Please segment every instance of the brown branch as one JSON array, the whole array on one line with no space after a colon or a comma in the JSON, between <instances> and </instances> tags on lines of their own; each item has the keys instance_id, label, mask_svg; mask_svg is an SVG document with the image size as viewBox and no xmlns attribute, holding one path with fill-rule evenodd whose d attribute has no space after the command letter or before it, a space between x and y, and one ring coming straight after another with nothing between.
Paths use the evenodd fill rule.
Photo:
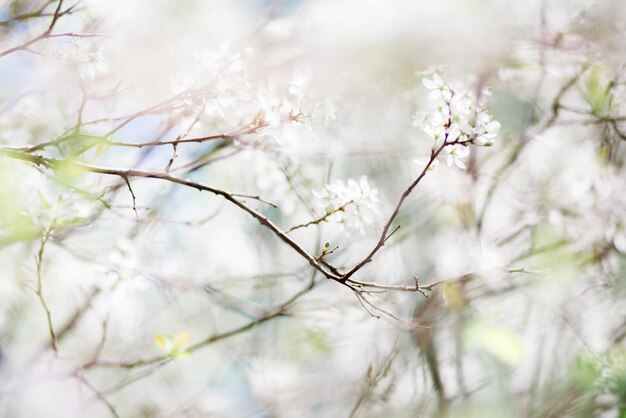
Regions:
<instances>
[{"instance_id":1,"label":"brown branch","mask_svg":"<svg viewBox=\"0 0 626 418\"><path fill-rule=\"evenodd\" d=\"M139 220L139 217L136 205L136 196L131 186L131 184L127 176L122 176L123 180L124 180L131 195L132 199L132 208L135 214L136 219Z\"/></svg>"},{"instance_id":2,"label":"brown branch","mask_svg":"<svg viewBox=\"0 0 626 418\"><path fill-rule=\"evenodd\" d=\"M224 333L212 335L199 342L192 345L185 350L191 353L216 342L241 334L252 329L258 325L276 318L287 315L287 309L300 298L313 289L315 285L315 274L314 272L308 284L277 307L266 314L262 315L247 323ZM132 369L138 367L149 366L161 363L165 364L172 360L170 356L161 356L148 359L131 362L122 362L101 360L95 359L81 367L81 369L100 368L113 368Z\"/></svg>"},{"instance_id":3,"label":"brown branch","mask_svg":"<svg viewBox=\"0 0 626 418\"><path fill-rule=\"evenodd\" d=\"M54 0L49 0L44 3L38 8L30 12L23 13L15 15L9 19L0 21L0 26L8 26L16 23L23 20L27 20L35 18L46 17L53 16L53 13L44 13L44 11L48 6L54 2Z\"/></svg>"},{"instance_id":4,"label":"brown branch","mask_svg":"<svg viewBox=\"0 0 626 418\"><path fill-rule=\"evenodd\" d=\"M445 147L454 143L445 142L437 149L432 149L430 159L419 175L409 186L403 193L398 201L392 214L385 225L378 241L375 246L365 258L356 265L347 273L343 277L344 281L350 278L355 273L371 261L375 254L384 246L386 241L388 238L388 233L404 202L427 173L433 162Z\"/></svg>"},{"instance_id":5,"label":"brown branch","mask_svg":"<svg viewBox=\"0 0 626 418\"><path fill-rule=\"evenodd\" d=\"M59 0L56 8L52 16L51 22L46 30L39 35L25 42L24 43L0 52L0 58L19 51L24 51L33 52L28 49L31 45L42 40L57 37L85 37L104 36L97 34L88 34L66 33L52 35L52 31L62 16L72 13L75 6L72 6L64 11L61 11L64 0Z\"/></svg>"},{"instance_id":6,"label":"brown branch","mask_svg":"<svg viewBox=\"0 0 626 418\"><path fill-rule=\"evenodd\" d=\"M108 409L112 415L116 418L121 418L114 407L106 397L106 394L99 390L88 381L84 375L81 370L77 370L74 374L74 378L75 377L94 393L94 394Z\"/></svg>"},{"instance_id":7,"label":"brown branch","mask_svg":"<svg viewBox=\"0 0 626 418\"><path fill-rule=\"evenodd\" d=\"M104 135L106 137L110 137L137 118L155 113L172 111L173 103L180 99L184 98L193 93L201 94L206 93L206 88L198 88L196 89L188 89L180 92L156 104L142 110L126 116L124 117L97 119L87 123L90 123L88 124L114 120L115 121L124 119L124 121Z\"/></svg>"},{"instance_id":8,"label":"brown branch","mask_svg":"<svg viewBox=\"0 0 626 418\"><path fill-rule=\"evenodd\" d=\"M61 15L61 10L63 3L64 0L58 0L58 3L56 8L54 12L52 20L45 34L48 35L52 32L53 29Z\"/></svg>"},{"instance_id":9,"label":"brown branch","mask_svg":"<svg viewBox=\"0 0 626 418\"><path fill-rule=\"evenodd\" d=\"M382 284L374 282L368 282L351 279L352 278L347 279L347 282L360 288L371 289L376 289L397 291L406 292L418 292L422 294L426 297L430 296L425 292L431 291L435 284L425 286L421 286L419 282L419 278L416 276L414 276L415 284L414 286L396 285L390 285Z\"/></svg>"},{"instance_id":10,"label":"brown branch","mask_svg":"<svg viewBox=\"0 0 626 418\"><path fill-rule=\"evenodd\" d=\"M270 230L282 241L293 249L308 261L311 266L328 278L343 283L342 278L327 270L316 259L266 217L239 200L231 193L203 184L161 172L144 170L111 168L85 164L73 161L72 165L76 168L89 172L102 174L113 175L123 178L137 177L144 178L151 178L163 180L182 185L202 191L207 191L215 195L221 196L253 217L262 225ZM0 155L4 154L5 156L35 163L52 169L64 161L51 158L37 156L13 150L5 150L0 147Z\"/></svg>"},{"instance_id":11,"label":"brown branch","mask_svg":"<svg viewBox=\"0 0 626 418\"><path fill-rule=\"evenodd\" d=\"M562 106L561 101L564 96L578 81L591 64L586 62L576 74L567 81L559 90L553 100L551 106L551 114L542 124L532 131L528 129L524 133L521 140L510 154L506 161L498 170L494 176L494 180L488 190L483 204L476 221L478 232L482 231L485 216L497 188L517 161L526 145L529 143L530 138L538 135L552 127L558 120Z\"/></svg>"},{"instance_id":12,"label":"brown branch","mask_svg":"<svg viewBox=\"0 0 626 418\"><path fill-rule=\"evenodd\" d=\"M237 197L252 199L268 205L274 208L278 208L278 205L275 204L264 199L257 195L251 195L241 194L231 193L232 196Z\"/></svg>"},{"instance_id":13,"label":"brown branch","mask_svg":"<svg viewBox=\"0 0 626 418\"><path fill-rule=\"evenodd\" d=\"M134 143L115 141L106 141L105 143L110 146L129 147L137 148L161 146L166 145L171 145L175 146L180 144L189 143L202 143L204 142L222 139L230 140L234 139L238 136L249 132L237 130L225 133L206 136L202 137L185 139L179 139L163 141L152 141L140 143Z\"/></svg>"},{"instance_id":14,"label":"brown branch","mask_svg":"<svg viewBox=\"0 0 626 418\"><path fill-rule=\"evenodd\" d=\"M169 173L173 165L175 160L178 156L177 148L178 144L173 144L172 156L171 157L166 166L164 171L167 173Z\"/></svg>"},{"instance_id":15,"label":"brown branch","mask_svg":"<svg viewBox=\"0 0 626 418\"><path fill-rule=\"evenodd\" d=\"M338 208L332 211L328 212L323 216L319 218L306 223L300 224L293 227L287 230L286 233L292 232L294 230L307 227L313 225L319 224L326 221L329 217L336 213L340 211L345 211L346 207L355 202L352 200L342 205Z\"/></svg>"},{"instance_id":16,"label":"brown branch","mask_svg":"<svg viewBox=\"0 0 626 418\"><path fill-rule=\"evenodd\" d=\"M554 98L551 107L551 111L552 113L550 117L544 124L540 131L543 131L548 128L552 126L557 120L559 116L560 110L563 109L563 105L561 103L563 96L576 84L580 78L587 70L592 64L588 62L583 65L576 74L569 79L560 89L557 94Z\"/></svg>"},{"instance_id":17,"label":"brown branch","mask_svg":"<svg viewBox=\"0 0 626 418\"><path fill-rule=\"evenodd\" d=\"M76 325L80 319L92 304L95 297L101 292L100 288L96 287L91 291L86 300L68 319L65 324L60 327L56 333L56 337L57 341L62 340Z\"/></svg>"},{"instance_id":18,"label":"brown branch","mask_svg":"<svg viewBox=\"0 0 626 418\"><path fill-rule=\"evenodd\" d=\"M106 35L97 33L85 33L65 32L67 33L52 34L47 36L47 38L65 37L82 38L86 38L103 37L107 38L110 36Z\"/></svg>"},{"instance_id":19,"label":"brown branch","mask_svg":"<svg viewBox=\"0 0 626 418\"><path fill-rule=\"evenodd\" d=\"M50 339L50 345L55 352L58 352L57 337L54 330L51 313L48 305L43 294L43 282L42 278L43 274L43 258L46 245L51 235L52 230L54 226L54 221L53 224L46 229L41 239L40 245L36 259L37 283L35 293L39 300L45 312Z\"/></svg>"},{"instance_id":20,"label":"brown branch","mask_svg":"<svg viewBox=\"0 0 626 418\"><path fill-rule=\"evenodd\" d=\"M366 300L364 296L360 292L356 291L355 290L354 294L361 305L369 314L371 316L374 318L379 319L381 318L381 316L374 313L368 305L366 305Z\"/></svg>"},{"instance_id":21,"label":"brown branch","mask_svg":"<svg viewBox=\"0 0 626 418\"><path fill-rule=\"evenodd\" d=\"M141 143L137 143L117 141L113 141L105 139L110 133L104 136L86 135L77 135L75 132L71 134L63 136L54 140L45 142L40 144L16 148L12 148L13 150L22 151L29 153L35 152L51 146L59 146L59 145L77 138L83 138L92 139L95 141L99 141L104 145L122 147L139 148L169 145L177 146L178 144L191 143L201 143L214 140L225 139L229 140L236 139L238 136L255 132L251 128L245 129L241 127L229 132L206 136L196 138L182 139L178 139L166 141L150 141Z\"/></svg>"},{"instance_id":22,"label":"brown branch","mask_svg":"<svg viewBox=\"0 0 626 418\"><path fill-rule=\"evenodd\" d=\"M400 323L404 325L409 329L421 328L425 326L419 324L406 321L402 319L398 316L394 314L371 302L364 294L371 293L369 292L357 289L353 289L355 294L365 308L365 304L369 306L373 309ZM370 310L366 308L367 311L373 316L380 319L380 316L373 314Z\"/></svg>"},{"instance_id":23,"label":"brown branch","mask_svg":"<svg viewBox=\"0 0 626 418\"><path fill-rule=\"evenodd\" d=\"M365 375L366 383L359 396L356 402L349 413L349 418L353 418L356 417L358 411L367 401L371 399L372 393L376 387L388 374L391 368L393 362L399 353L400 351L400 345L402 333L397 339L395 344L382 365L375 372L371 365L369 366Z\"/></svg>"}]
</instances>

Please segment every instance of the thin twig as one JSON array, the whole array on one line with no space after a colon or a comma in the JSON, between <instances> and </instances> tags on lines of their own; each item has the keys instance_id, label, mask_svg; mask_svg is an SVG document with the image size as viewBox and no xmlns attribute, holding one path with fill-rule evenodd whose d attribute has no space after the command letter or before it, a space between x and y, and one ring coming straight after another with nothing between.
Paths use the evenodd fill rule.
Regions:
<instances>
[{"instance_id":1,"label":"thin twig","mask_svg":"<svg viewBox=\"0 0 626 418\"><path fill-rule=\"evenodd\" d=\"M132 199L132 208L135 214L137 220L139 220L139 217L136 205L136 195L135 195L130 182L128 178L128 176L122 176L122 177L126 184L131 195Z\"/></svg>"},{"instance_id":2,"label":"thin twig","mask_svg":"<svg viewBox=\"0 0 626 418\"><path fill-rule=\"evenodd\" d=\"M37 281L35 292L45 312L50 338L50 343L53 350L57 353L58 351L57 339L52 322L52 317L51 312L43 294L43 260L45 248L54 226L54 221L45 231L41 239L36 261Z\"/></svg>"},{"instance_id":3,"label":"thin twig","mask_svg":"<svg viewBox=\"0 0 626 418\"><path fill-rule=\"evenodd\" d=\"M443 150L447 145L453 145L445 141L440 147L431 151L431 155L429 160L419 175L402 194L392 214L385 225L377 243L367 256L344 275L344 280L350 278L355 273L372 260L374 256L385 244L385 242L388 237L388 233L404 202L424 177L436 158Z\"/></svg>"},{"instance_id":4,"label":"thin twig","mask_svg":"<svg viewBox=\"0 0 626 418\"><path fill-rule=\"evenodd\" d=\"M239 200L231 193L200 183L189 180L166 173L154 171L131 169L123 169L97 166L76 162L70 163L76 168L88 172L118 176L124 178L137 177L158 179L185 186L196 189L200 191L207 191L215 195L221 196L253 217L262 225L269 229L281 240L306 259L312 267L316 269L326 277L337 281L343 284L343 280L338 276L324 268L316 259L265 216L245 204ZM6 150L0 147L0 155L4 155L9 157L27 161L53 169L63 161L46 157L37 156L22 152L13 150Z\"/></svg>"},{"instance_id":5,"label":"thin twig","mask_svg":"<svg viewBox=\"0 0 626 418\"><path fill-rule=\"evenodd\" d=\"M345 211L345 208L355 202L352 200L332 211L328 212L323 216L319 218L306 223L301 224L294 226L285 232L288 233L301 228L305 228L309 226L319 224L326 221L329 217L336 213L340 211Z\"/></svg>"}]
</instances>

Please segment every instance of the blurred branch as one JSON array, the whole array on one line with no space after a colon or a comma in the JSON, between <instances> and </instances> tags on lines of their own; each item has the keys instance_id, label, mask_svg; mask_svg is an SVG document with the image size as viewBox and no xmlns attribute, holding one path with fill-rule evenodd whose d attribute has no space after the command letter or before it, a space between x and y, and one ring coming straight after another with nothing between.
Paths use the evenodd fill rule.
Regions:
<instances>
[{"instance_id":1,"label":"blurred branch","mask_svg":"<svg viewBox=\"0 0 626 418\"><path fill-rule=\"evenodd\" d=\"M56 332L56 337L57 341L60 341L74 329L76 325L82 317L92 305L96 297L100 294L101 290L99 287L95 287L89 294L86 299L84 303L75 310L75 311L67 320Z\"/></svg>"},{"instance_id":2,"label":"blurred branch","mask_svg":"<svg viewBox=\"0 0 626 418\"><path fill-rule=\"evenodd\" d=\"M74 374L75 377L94 393L94 394L107 408L112 415L116 418L121 418L114 407L108 399L107 399L105 394L100 391L88 381L81 370L77 370Z\"/></svg>"},{"instance_id":3,"label":"blurred branch","mask_svg":"<svg viewBox=\"0 0 626 418\"><path fill-rule=\"evenodd\" d=\"M160 179L192 188L202 191L206 191L224 198L246 212L271 231L285 243L291 247L308 261L310 265L319 271L326 277L334 280L341 281L341 278L328 271L311 255L274 224L266 217L235 198L233 194L210 186L161 172L144 170L124 169L95 166L77 162L71 162L73 166L84 171L102 174L118 176L122 178L138 177ZM38 156L34 156L30 154L17 151L0 148L0 155L27 161L53 169L64 161L51 158Z\"/></svg>"},{"instance_id":4,"label":"blurred branch","mask_svg":"<svg viewBox=\"0 0 626 418\"><path fill-rule=\"evenodd\" d=\"M355 202L351 200L345 204L332 211L328 212L323 216L317 219L301 224L294 226L287 230L286 233L288 233L301 228L305 228L312 225L316 225L326 221L329 217L336 213L341 211L345 211L345 208Z\"/></svg>"},{"instance_id":5,"label":"blurred branch","mask_svg":"<svg viewBox=\"0 0 626 418\"><path fill-rule=\"evenodd\" d=\"M0 26L8 26L24 21L37 18L53 16L53 13L45 12L45 9L56 0L48 0L44 2L40 6L32 11L18 14L12 16L8 19L0 21Z\"/></svg>"},{"instance_id":6,"label":"blurred branch","mask_svg":"<svg viewBox=\"0 0 626 418\"><path fill-rule=\"evenodd\" d=\"M200 137L194 138L179 138L174 140L164 141L154 141L139 143L134 143L115 141L106 141L105 144L113 146L140 148L147 147L153 147L167 145L178 146L179 144L192 143L200 143L222 139L231 140L235 139L240 136L248 134L255 133L265 125L262 124L253 120L250 124L244 125L231 131L224 133Z\"/></svg>"},{"instance_id":7,"label":"blurred branch","mask_svg":"<svg viewBox=\"0 0 626 418\"><path fill-rule=\"evenodd\" d=\"M476 223L479 233L481 232L487 210L489 207L495 192L501 182L514 167L522 152L530 141L530 139L544 132L553 126L558 120L562 106L561 101L566 93L574 86L592 64L586 61L581 67L575 74L575 75L565 82L554 98L550 107L551 113L548 118L533 130L529 128L523 133L521 141L515 146L502 166L498 169L494 175L494 179L489 188L486 194L485 200L479 213Z\"/></svg>"},{"instance_id":8,"label":"blurred branch","mask_svg":"<svg viewBox=\"0 0 626 418\"><path fill-rule=\"evenodd\" d=\"M387 377L394 361L397 357L400 351L400 343L402 338L401 334L397 339L393 347L384 360L384 362L377 368L370 364L365 375L365 383L356 401L349 414L349 418L353 418L357 416L357 412L372 398L374 391L383 379Z\"/></svg>"},{"instance_id":9,"label":"blurred branch","mask_svg":"<svg viewBox=\"0 0 626 418\"><path fill-rule=\"evenodd\" d=\"M296 302L300 298L305 295L313 289L315 285L315 274L313 274L308 284L299 291L294 294L278 306L267 313L243 325L226 332L212 335L190 346L185 350L191 353L217 342L243 333L250 330L263 323L282 316L288 316L288 308ZM139 367L150 366L158 364L166 364L173 360L170 356L159 356L148 359L129 362L122 362L94 359L80 367L81 369L102 368L112 368L131 369Z\"/></svg>"},{"instance_id":10,"label":"blurred branch","mask_svg":"<svg viewBox=\"0 0 626 418\"><path fill-rule=\"evenodd\" d=\"M63 0L58 0L57 7L52 15L52 19L47 29L39 35L19 45L0 52L0 58L19 51L27 51L32 52L28 48L32 45L42 40L58 37L70 37L74 38L87 37L104 37L105 35L90 33L74 33L72 32L56 34L51 34L58 21L62 17L70 14L75 11L77 3L62 11ZM49 2L45 4L44 9L50 4L53 2ZM40 13L35 16L44 16Z\"/></svg>"},{"instance_id":11,"label":"blurred branch","mask_svg":"<svg viewBox=\"0 0 626 418\"><path fill-rule=\"evenodd\" d=\"M394 210L385 225L377 243L367 256L342 277L343 282L347 280L358 271L372 260L376 254L385 244L387 240L395 231L394 229L389 235L389 231L401 208L405 201L427 173L437 156L442 152L445 147L458 144L467 145L468 142L460 142L458 139L453 141L448 141L448 134L447 132L441 147L432 149L430 158L421 172L418 176L402 194L396 205Z\"/></svg>"},{"instance_id":12,"label":"blurred branch","mask_svg":"<svg viewBox=\"0 0 626 418\"><path fill-rule=\"evenodd\" d=\"M43 274L43 260L45 248L54 227L54 220L51 225L46 229L41 239L39 248L36 259L37 282L36 289L34 289L35 293L40 301L46 315L47 324L50 337L50 345L55 352L58 352L57 339L52 322L51 313L43 294L43 282L42 278Z\"/></svg>"},{"instance_id":13,"label":"blurred branch","mask_svg":"<svg viewBox=\"0 0 626 418\"><path fill-rule=\"evenodd\" d=\"M437 150L433 149L429 160L420 174L402 194L392 214L385 225L377 243L367 256L343 276L344 281L348 279L355 273L368 263L371 262L376 253L384 246L387 239L387 234L389 231L393 222L399 213L400 209L407 198L422 179L437 157L448 143L445 141Z\"/></svg>"},{"instance_id":14,"label":"blurred branch","mask_svg":"<svg viewBox=\"0 0 626 418\"><path fill-rule=\"evenodd\" d=\"M152 141L137 143L107 140L106 138L112 134L110 133L104 136L84 135L73 133L61 137L51 141L44 142L39 144L16 148L12 148L13 150L22 151L29 153L42 150L48 147L53 146L57 147L66 142L82 138L87 139L92 139L95 144L100 144L110 146L135 148L154 147L169 145L176 146L187 143L201 143L223 139L232 140L242 135L253 133L262 127L262 125L258 125L253 122L228 132L200 137L187 139L181 138L165 141Z\"/></svg>"}]
</instances>

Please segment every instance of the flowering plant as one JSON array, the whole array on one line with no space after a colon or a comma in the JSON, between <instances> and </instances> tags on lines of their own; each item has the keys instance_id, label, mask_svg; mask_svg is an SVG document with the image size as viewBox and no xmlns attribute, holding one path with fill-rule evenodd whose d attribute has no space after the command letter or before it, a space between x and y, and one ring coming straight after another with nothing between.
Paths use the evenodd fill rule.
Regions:
<instances>
[{"instance_id":1,"label":"flowering plant","mask_svg":"<svg viewBox=\"0 0 626 418\"><path fill-rule=\"evenodd\" d=\"M626 416L626 308L626 105L625 2L618 0L526 3L497 0L435 2L352 0L225 2L217 0L190 1L0 0L0 394L0 416L178 417L545 416Z\"/></svg>"},{"instance_id":2,"label":"flowering plant","mask_svg":"<svg viewBox=\"0 0 626 418\"><path fill-rule=\"evenodd\" d=\"M378 191L371 186L368 180L367 176L363 176L357 181L350 179L345 183L341 180L337 180L330 184L325 185L323 189L319 191L313 191L313 195L318 199L317 205L322 215L325 216L327 221L342 224L349 230L357 230L364 234L367 227L371 227L375 225L380 216L380 201L378 197Z\"/></svg>"}]
</instances>

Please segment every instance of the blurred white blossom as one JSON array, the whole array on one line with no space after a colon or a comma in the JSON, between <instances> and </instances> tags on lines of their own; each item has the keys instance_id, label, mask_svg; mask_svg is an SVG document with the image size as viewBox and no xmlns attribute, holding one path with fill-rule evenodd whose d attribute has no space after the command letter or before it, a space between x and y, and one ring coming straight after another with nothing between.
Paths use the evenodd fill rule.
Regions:
<instances>
[{"instance_id":1,"label":"blurred white blossom","mask_svg":"<svg viewBox=\"0 0 626 418\"><path fill-rule=\"evenodd\" d=\"M322 216L327 216L326 221L338 223L349 230L356 230L364 234L367 228L375 226L380 219L380 201L378 197L378 191L370 185L368 178L364 175L358 181L350 179L346 182L338 180L330 184L325 185L324 188L318 191L313 191L313 195L317 198L317 204Z\"/></svg>"},{"instance_id":2,"label":"blurred white blossom","mask_svg":"<svg viewBox=\"0 0 626 418\"><path fill-rule=\"evenodd\" d=\"M108 73L109 67L103 55L102 47L95 44L88 45L80 43L74 43L70 51L70 57L76 64L82 77L87 76L92 79L101 74Z\"/></svg>"},{"instance_id":3,"label":"blurred white blossom","mask_svg":"<svg viewBox=\"0 0 626 418\"><path fill-rule=\"evenodd\" d=\"M256 399L263 404L273 409L288 406L299 394L301 390L299 386L301 382L296 365L267 359L259 359L252 362L249 371L250 386L253 394Z\"/></svg>"}]
</instances>

